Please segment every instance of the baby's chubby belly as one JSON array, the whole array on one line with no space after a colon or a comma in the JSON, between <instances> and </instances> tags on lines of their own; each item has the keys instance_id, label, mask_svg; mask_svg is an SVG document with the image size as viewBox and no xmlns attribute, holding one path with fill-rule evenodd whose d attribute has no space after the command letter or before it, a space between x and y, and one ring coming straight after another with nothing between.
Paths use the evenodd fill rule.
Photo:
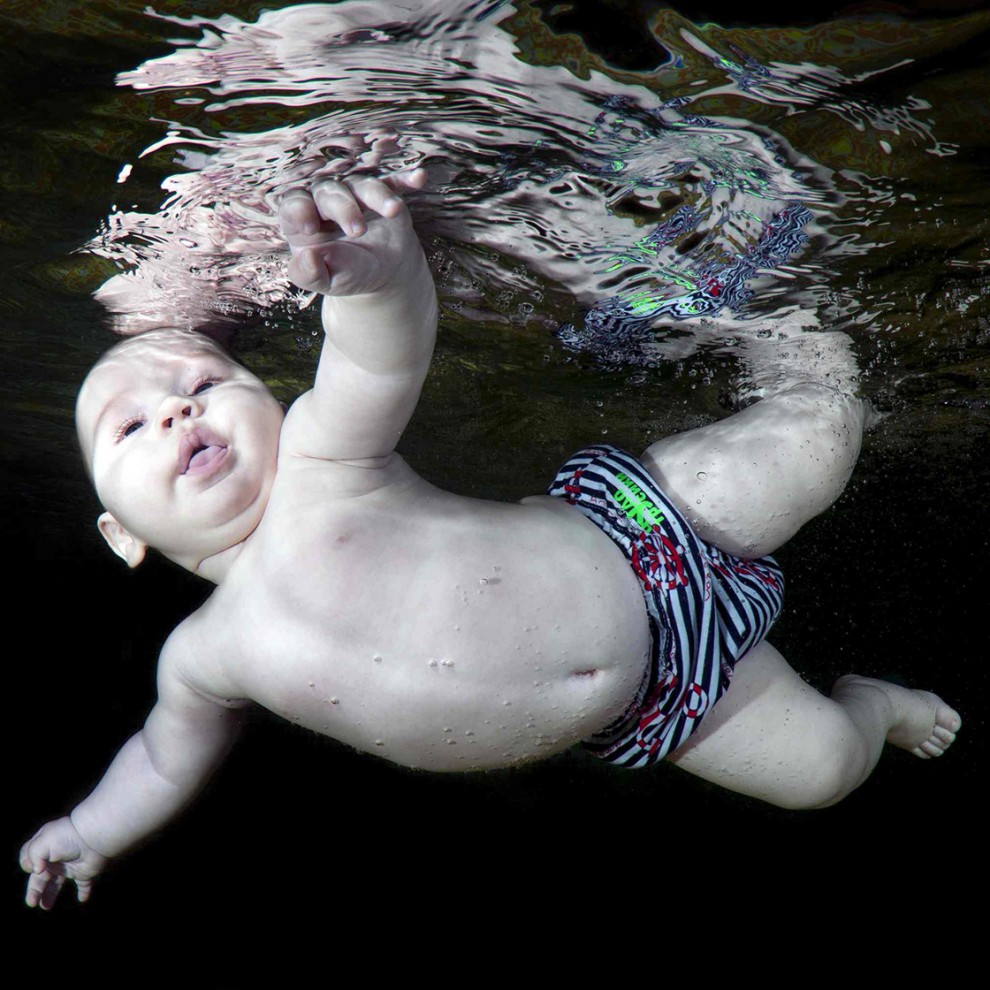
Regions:
<instances>
[{"instance_id":1,"label":"baby's chubby belly","mask_svg":"<svg viewBox=\"0 0 990 990\"><path fill-rule=\"evenodd\" d=\"M422 484L412 496L353 512L319 509L298 528L308 539L277 544L278 562L260 568L267 576L242 603L243 625L237 652L230 655L228 676L246 696L293 721L395 762L433 770L462 770L503 766L556 753L591 735L625 711L640 684L650 648L646 613L636 578L616 545L575 510L559 500L539 497L513 505L460 498Z\"/></svg>"}]
</instances>

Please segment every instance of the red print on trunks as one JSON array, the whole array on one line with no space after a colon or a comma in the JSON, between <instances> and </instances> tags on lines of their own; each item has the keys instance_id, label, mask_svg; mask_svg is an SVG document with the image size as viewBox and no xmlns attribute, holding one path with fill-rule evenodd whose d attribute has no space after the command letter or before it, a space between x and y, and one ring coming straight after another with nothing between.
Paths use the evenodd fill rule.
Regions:
<instances>
[{"instance_id":1,"label":"red print on trunks","mask_svg":"<svg viewBox=\"0 0 990 990\"><path fill-rule=\"evenodd\" d=\"M564 485L565 498L569 503L574 504L582 493L581 488L581 479L585 468L581 467L573 475L570 481Z\"/></svg>"},{"instance_id":2,"label":"red print on trunks","mask_svg":"<svg viewBox=\"0 0 990 990\"><path fill-rule=\"evenodd\" d=\"M752 574L765 584L775 589L779 590L779 583L773 575L765 566L754 561L742 562L735 566L736 572L740 574Z\"/></svg>"},{"instance_id":3,"label":"red print on trunks","mask_svg":"<svg viewBox=\"0 0 990 990\"><path fill-rule=\"evenodd\" d=\"M644 532L638 535L631 548L631 564L645 590L653 590L654 586L671 589L688 584L681 555L674 543L660 532L659 527L655 526L651 532Z\"/></svg>"}]
</instances>

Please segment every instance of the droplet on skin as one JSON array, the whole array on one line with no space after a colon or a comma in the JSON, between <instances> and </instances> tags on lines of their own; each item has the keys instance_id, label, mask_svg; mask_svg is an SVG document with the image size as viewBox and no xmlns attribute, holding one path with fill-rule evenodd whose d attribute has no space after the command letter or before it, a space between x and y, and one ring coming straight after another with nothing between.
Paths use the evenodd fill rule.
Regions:
<instances>
[{"instance_id":1,"label":"droplet on skin","mask_svg":"<svg viewBox=\"0 0 990 990\"><path fill-rule=\"evenodd\" d=\"M483 577L479 579L479 584L483 586L488 585L489 581L487 578Z\"/></svg>"},{"instance_id":2,"label":"droplet on skin","mask_svg":"<svg viewBox=\"0 0 990 990\"><path fill-rule=\"evenodd\" d=\"M433 659L432 659L428 661L427 665L430 667L436 667L437 665L437 661Z\"/></svg>"},{"instance_id":3,"label":"droplet on skin","mask_svg":"<svg viewBox=\"0 0 990 990\"><path fill-rule=\"evenodd\" d=\"M442 666L447 667L452 667L455 663L449 659L444 659L440 661Z\"/></svg>"},{"instance_id":4,"label":"droplet on skin","mask_svg":"<svg viewBox=\"0 0 990 990\"><path fill-rule=\"evenodd\" d=\"M378 739L375 740L375 745L379 747L381 747L385 745L384 740Z\"/></svg>"},{"instance_id":5,"label":"droplet on skin","mask_svg":"<svg viewBox=\"0 0 990 990\"><path fill-rule=\"evenodd\" d=\"M314 681L310 680L307 683L310 688L312 688L316 685L314 685Z\"/></svg>"},{"instance_id":6,"label":"droplet on skin","mask_svg":"<svg viewBox=\"0 0 990 990\"><path fill-rule=\"evenodd\" d=\"M339 704L339 699L336 697L332 697L329 699L331 704L335 705Z\"/></svg>"},{"instance_id":7,"label":"droplet on skin","mask_svg":"<svg viewBox=\"0 0 990 990\"><path fill-rule=\"evenodd\" d=\"M383 659L381 655L374 655L373 657L373 661L377 663L378 663L382 662L382 658Z\"/></svg>"}]
</instances>

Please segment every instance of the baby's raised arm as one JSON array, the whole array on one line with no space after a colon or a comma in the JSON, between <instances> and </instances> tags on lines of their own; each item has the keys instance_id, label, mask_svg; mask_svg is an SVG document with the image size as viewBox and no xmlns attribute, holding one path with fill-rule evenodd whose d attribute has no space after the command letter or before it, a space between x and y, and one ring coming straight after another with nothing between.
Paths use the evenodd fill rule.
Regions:
<instances>
[{"instance_id":1,"label":"baby's raised arm","mask_svg":"<svg viewBox=\"0 0 990 990\"><path fill-rule=\"evenodd\" d=\"M159 699L141 730L124 744L97 787L68 816L45 824L21 849L20 866L31 875L27 884L26 904L51 908L66 877L76 882L79 901L88 900L93 880L110 860L162 827L193 798L227 753L238 731L237 712L206 698L190 687L181 674L172 637L159 665Z\"/></svg>"},{"instance_id":2,"label":"baby's raised arm","mask_svg":"<svg viewBox=\"0 0 990 990\"><path fill-rule=\"evenodd\" d=\"M430 364L436 334L437 304L433 279L400 192L423 187L427 178L422 169L381 179L321 180L309 190L293 190L285 196L280 209L280 222L293 254L288 273L297 286L324 294L323 323L326 336L314 388L297 401L288 416L283 437L290 453L373 466L389 458L414 409Z\"/></svg>"}]
</instances>

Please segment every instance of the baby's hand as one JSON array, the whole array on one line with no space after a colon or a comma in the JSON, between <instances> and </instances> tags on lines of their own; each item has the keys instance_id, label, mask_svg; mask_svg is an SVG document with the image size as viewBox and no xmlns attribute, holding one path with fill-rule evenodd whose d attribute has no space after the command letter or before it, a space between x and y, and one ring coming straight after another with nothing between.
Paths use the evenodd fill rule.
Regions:
<instances>
[{"instance_id":1,"label":"baby's hand","mask_svg":"<svg viewBox=\"0 0 990 990\"><path fill-rule=\"evenodd\" d=\"M427 180L423 168L408 172L392 174L383 179L368 177L317 180L309 190L292 189L283 197L279 211L280 226L293 254L288 270L289 278L301 288L330 296L351 296L379 291L404 278L404 268L413 263L421 251L406 207L401 198L401 192L423 188Z\"/></svg>"},{"instance_id":2,"label":"baby's hand","mask_svg":"<svg viewBox=\"0 0 990 990\"><path fill-rule=\"evenodd\" d=\"M21 849L20 864L23 870L31 875L27 884L26 902L29 907L41 906L45 911L52 907L66 878L76 882L78 901L85 902L91 893L93 879L104 870L108 859L91 848L83 841L69 817L64 817L43 826Z\"/></svg>"}]
</instances>

